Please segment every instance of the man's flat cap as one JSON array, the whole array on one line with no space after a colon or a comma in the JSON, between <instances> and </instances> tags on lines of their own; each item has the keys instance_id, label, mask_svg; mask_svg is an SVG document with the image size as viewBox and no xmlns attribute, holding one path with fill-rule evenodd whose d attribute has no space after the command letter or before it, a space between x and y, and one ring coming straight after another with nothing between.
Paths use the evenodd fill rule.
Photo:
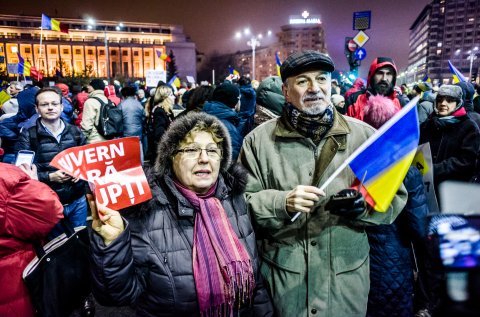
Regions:
<instances>
[{"instance_id":1,"label":"man's flat cap","mask_svg":"<svg viewBox=\"0 0 480 317\"><path fill-rule=\"evenodd\" d=\"M306 71L316 70L320 70L330 72L332 72L336 69L332 60L328 55L312 50L306 50L304 51L296 52L287 57L287 58L282 64L280 68L281 77L283 82L285 82L287 78L300 74Z\"/></svg>"}]
</instances>

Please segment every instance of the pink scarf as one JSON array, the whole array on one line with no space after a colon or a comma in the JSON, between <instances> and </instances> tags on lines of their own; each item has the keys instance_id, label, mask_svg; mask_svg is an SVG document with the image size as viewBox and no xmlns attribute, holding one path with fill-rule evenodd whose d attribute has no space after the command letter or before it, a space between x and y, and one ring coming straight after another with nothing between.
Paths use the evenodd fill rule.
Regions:
<instances>
[{"instance_id":1,"label":"pink scarf","mask_svg":"<svg viewBox=\"0 0 480 317\"><path fill-rule=\"evenodd\" d=\"M233 316L234 304L239 306L251 299L255 283L252 266L249 254L239 240L230 223L221 202L214 196L217 184L213 185L205 195L197 194L175 181L175 186L179 191L194 207L197 212L195 218L193 248L193 271L198 302L201 316Z\"/></svg>"}]
</instances>

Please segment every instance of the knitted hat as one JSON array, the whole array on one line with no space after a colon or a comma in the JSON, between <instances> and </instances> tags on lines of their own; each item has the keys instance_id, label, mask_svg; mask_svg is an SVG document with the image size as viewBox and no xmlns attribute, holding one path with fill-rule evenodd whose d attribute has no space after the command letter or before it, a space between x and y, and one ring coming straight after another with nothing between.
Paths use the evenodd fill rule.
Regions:
<instances>
[{"instance_id":1,"label":"knitted hat","mask_svg":"<svg viewBox=\"0 0 480 317\"><path fill-rule=\"evenodd\" d=\"M103 80L101 79L95 78L97 79L93 79L90 83L90 86L92 86L94 90L99 90L104 91L105 87L105 84Z\"/></svg>"},{"instance_id":2,"label":"knitted hat","mask_svg":"<svg viewBox=\"0 0 480 317\"><path fill-rule=\"evenodd\" d=\"M240 98L240 92L239 88L235 85L228 83L223 83L215 88L215 89L212 96L212 101L216 101L220 102L224 104L230 108L234 108L237 103L239 102Z\"/></svg>"},{"instance_id":3,"label":"knitted hat","mask_svg":"<svg viewBox=\"0 0 480 317\"><path fill-rule=\"evenodd\" d=\"M333 94L331 97L332 102L334 106L338 106L340 103L341 102L345 102L345 98L342 95L338 94Z\"/></svg>"},{"instance_id":4,"label":"knitted hat","mask_svg":"<svg viewBox=\"0 0 480 317\"><path fill-rule=\"evenodd\" d=\"M302 51L296 52L288 56L286 60L282 64L280 68L281 77L283 82L285 82L287 78L300 74L306 71L317 70L321 70L329 72L332 72L336 69L332 60L328 55L312 50L306 50Z\"/></svg>"}]
</instances>

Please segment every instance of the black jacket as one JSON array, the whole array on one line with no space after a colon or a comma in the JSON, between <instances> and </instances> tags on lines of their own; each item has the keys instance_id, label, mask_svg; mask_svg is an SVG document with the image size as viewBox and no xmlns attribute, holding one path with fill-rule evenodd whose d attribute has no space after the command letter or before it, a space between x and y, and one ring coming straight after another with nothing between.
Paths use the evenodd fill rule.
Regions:
<instances>
[{"instance_id":1,"label":"black jacket","mask_svg":"<svg viewBox=\"0 0 480 317\"><path fill-rule=\"evenodd\" d=\"M148 176L153 198L134 211L123 212L126 222L126 229L116 240L106 247L98 234L91 232L93 286L95 298L101 303L108 305L123 305L136 304L138 316L165 316L186 317L199 316L192 262L192 255L194 220L194 211L192 205L176 190L169 172L165 177L157 178L152 175ZM271 316L273 311L269 296L261 281L259 271L259 260L256 248L255 238L243 195L245 175L221 173L215 197L221 201L234 230L251 257L256 278L256 285L252 307L245 306L240 309L238 316Z\"/></svg>"},{"instance_id":2,"label":"black jacket","mask_svg":"<svg viewBox=\"0 0 480 317\"><path fill-rule=\"evenodd\" d=\"M434 180L435 186L446 180L468 181L473 177L476 167L476 162L480 149L480 131L476 123L467 115L457 117L460 121L456 123L445 125L440 125L436 123L436 117L434 113L429 119L420 126L420 144L430 142L433 163L434 165Z\"/></svg>"},{"instance_id":3,"label":"black jacket","mask_svg":"<svg viewBox=\"0 0 480 317\"><path fill-rule=\"evenodd\" d=\"M56 155L66 149L85 144L85 138L79 128L64 122L65 128L61 135L60 143L50 134L45 129L38 118L36 125L22 131L15 147L15 152L22 150L30 150L35 152L34 163L37 167L39 181L43 182L50 186L58 195L62 204L68 204L79 198L85 194L85 181L60 183L50 182L48 174L58 170L49 164Z\"/></svg>"}]
</instances>

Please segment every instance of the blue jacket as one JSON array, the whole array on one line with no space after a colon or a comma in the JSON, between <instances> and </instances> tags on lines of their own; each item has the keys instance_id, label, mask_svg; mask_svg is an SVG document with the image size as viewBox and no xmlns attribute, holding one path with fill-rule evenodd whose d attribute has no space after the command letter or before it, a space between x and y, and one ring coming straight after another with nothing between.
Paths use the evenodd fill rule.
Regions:
<instances>
[{"instance_id":1,"label":"blue jacket","mask_svg":"<svg viewBox=\"0 0 480 317\"><path fill-rule=\"evenodd\" d=\"M241 133L243 126L243 121L239 115L234 109L230 108L224 104L217 101L209 101L204 104L203 111L218 118L226 127L230 135L232 148L232 161L236 161L238 157L243 140L243 137Z\"/></svg>"},{"instance_id":2,"label":"blue jacket","mask_svg":"<svg viewBox=\"0 0 480 317\"><path fill-rule=\"evenodd\" d=\"M243 129L241 132L242 136L244 136L252 130L254 126L254 117L256 110L256 91L249 85L245 85L239 87L241 95L241 103L239 115L241 116L244 122Z\"/></svg>"},{"instance_id":3,"label":"blue jacket","mask_svg":"<svg viewBox=\"0 0 480 317\"><path fill-rule=\"evenodd\" d=\"M138 136L141 140L143 133L143 129L145 117L144 109L141 103L133 97L128 97L120 103L119 107L122 111L123 117L123 134L125 137L130 136Z\"/></svg>"},{"instance_id":4,"label":"blue jacket","mask_svg":"<svg viewBox=\"0 0 480 317\"><path fill-rule=\"evenodd\" d=\"M415 263L412 253L412 242L417 258L425 256L424 249L424 243L426 236L426 217L429 212L425 190L421 173L415 168L411 166L403 182L408 192L407 204L393 224L367 227L367 232L370 245L370 290L368 302L367 316L413 316L413 272L415 268Z\"/></svg>"}]
</instances>

